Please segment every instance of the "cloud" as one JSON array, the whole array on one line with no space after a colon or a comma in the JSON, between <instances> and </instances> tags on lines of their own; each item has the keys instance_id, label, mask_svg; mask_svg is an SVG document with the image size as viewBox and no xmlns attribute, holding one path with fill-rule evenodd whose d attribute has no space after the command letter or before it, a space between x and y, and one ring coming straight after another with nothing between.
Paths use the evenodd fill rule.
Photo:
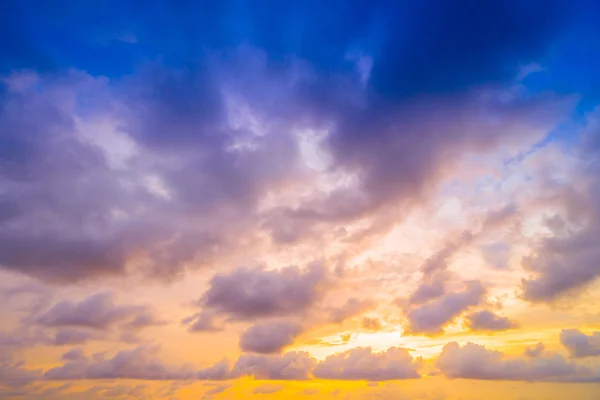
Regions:
<instances>
[{"instance_id":1,"label":"cloud","mask_svg":"<svg viewBox=\"0 0 600 400\"><path fill-rule=\"evenodd\" d=\"M544 353L545 349L545 348L544 344L540 342L533 346L530 346L526 348L524 352L525 356L533 358L538 357Z\"/></svg>"},{"instance_id":2,"label":"cloud","mask_svg":"<svg viewBox=\"0 0 600 400\"><path fill-rule=\"evenodd\" d=\"M239 268L228 274L218 274L212 278L209 289L203 294L198 303L203 307L237 320L245 320L264 317L285 316L305 312L322 296L326 277L326 272L323 266L315 264L304 270L297 267L286 267L279 270L270 271L258 269Z\"/></svg>"},{"instance_id":3,"label":"cloud","mask_svg":"<svg viewBox=\"0 0 600 400\"><path fill-rule=\"evenodd\" d=\"M0 386L5 386L9 388L19 388L27 385L32 382L42 378L42 372L38 370L29 369L24 366L22 361L15 361L10 353L5 353L1 347L0 350Z\"/></svg>"},{"instance_id":4,"label":"cloud","mask_svg":"<svg viewBox=\"0 0 600 400\"><path fill-rule=\"evenodd\" d=\"M426 278L411 295L408 300L409 304L414 305L420 305L437 298L441 297L445 292L447 276L443 274L437 273L430 278Z\"/></svg>"},{"instance_id":5,"label":"cloud","mask_svg":"<svg viewBox=\"0 0 600 400\"><path fill-rule=\"evenodd\" d=\"M181 321L183 325L187 325L190 332L215 332L222 331L225 325L217 321L215 313L209 310L204 310L201 312L197 313L185 318Z\"/></svg>"},{"instance_id":6,"label":"cloud","mask_svg":"<svg viewBox=\"0 0 600 400\"><path fill-rule=\"evenodd\" d=\"M461 346L455 341L444 346L436 365L448 378L480 379L485 380L513 380L536 381L585 382L595 382L600 381L600 375L589 368L568 361L558 354L549 354L532 358L507 358L500 352L487 349L483 346L471 343Z\"/></svg>"},{"instance_id":7,"label":"cloud","mask_svg":"<svg viewBox=\"0 0 600 400\"><path fill-rule=\"evenodd\" d=\"M157 356L158 348L150 346L140 346L133 349L120 351L113 358L106 358L101 354L97 354L90 359L79 354L76 358L71 357L72 351L66 352L67 362L61 366L47 370L44 374L45 378L51 380L103 379L128 379L151 380L169 380L192 379L196 373L191 366L170 366L161 362Z\"/></svg>"},{"instance_id":8,"label":"cloud","mask_svg":"<svg viewBox=\"0 0 600 400\"><path fill-rule=\"evenodd\" d=\"M600 356L600 331L594 332L588 335L576 329L565 329L561 331L560 338L560 342L567 350L572 357L581 358L583 357Z\"/></svg>"},{"instance_id":9,"label":"cloud","mask_svg":"<svg viewBox=\"0 0 600 400\"><path fill-rule=\"evenodd\" d=\"M528 269L535 272L535 276L522 280L523 298L532 302L551 302L563 296L587 285L596 279L599 275L598 260L600 260L600 251L593 243L592 237L596 234L596 227L592 227L568 237L559 237L546 239L540 247L536 255L525 260ZM600 223L596 226L600 228Z\"/></svg>"},{"instance_id":10,"label":"cloud","mask_svg":"<svg viewBox=\"0 0 600 400\"><path fill-rule=\"evenodd\" d=\"M255 387L252 392L254 394L271 394L276 393L284 389L284 386L280 384L263 384L263 385Z\"/></svg>"},{"instance_id":11,"label":"cloud","mask_svg":"<svg viewBox=\"0 0 600 400\"><path fill-rule=\"evenodd\" d=\"M250 327L244 331L240 338L240 347L243 351L267 354L280 352L287 346L291 345L296 337L303 331L302 325L294 322L278 321L268 321L264 322L260 322Z\"/></svg>"},{"instance_id":12,"label":"cloud","mask_svg":"<svg viewBox=\"0 0 600 400\"><path fill-rule=\"evenodd\" d=\"M380 319L376 318L363 317L361 320L361 324L363 328L372 331L376 331L381 330L382 326Z\"/></svg>"},{"instance_id":13,"label":"cloud","mask_svg":"<svg viewBox=\"0 0 600 400\"><path fill-rule=\"evenodd\" d=\"M221 385L217 385L211 389L208 390L205 394L205 395L209 396L222 393L224 392L232 386L231 384L219 384Z\"/></svg>"},{"instance_id":14,"label":"cloud","mask_svg":"<svg viewBox=\"0 0 600 400\"><path fill-rule=\"evenodd\" d=\"M231 371L231 376L235 377L244 376L251 376L259 380L263 379L284 380L305 380L310 378L312 371L317 361L305 352L289 352L281 355L242 354L238 359Z\"/></svg>"},{"instance_id":15,"label":"cloud","mask_svg":"<svg viewBox=\"0 0 600 400\"><path fill-rule=\"evenodd\" d=\"M378 353L373 352L371 348L355 348L342 353L331 355L317 365L314 371L315 377L325 379L364 380L377 381L416 378L420 377L418 370L421 365L421 358L413 359L406 349L392 347L384 352Z\"/></svg>"},{"instance_id":16,"label":"cloud","mask_svg":"<svg viewBox=\"0 0 600 400\"><path fill-rule=\"evenodd\" d=\"M518 325L506 317L499 316L488 310L483 310L481 311L474 312L466 316L467 324L472 331L500 331L517 328Z\"/></svg>"},{"instance_id":17,"label":"cloud","mask_svg":"<svg viewBox=\"0 0 600 400\"><path fill-rule=\"evenodd\" d=\"M408 332L415 334L428 334L432 335L442 333L445 325L451 322L463 312L469 308L480 304L484 299L486 292L485 287L478 281L467 281L463 291L454 293L448 293L441 297L419 306L412 308L407 312L408 326Z\"/></svg>"},{"instance_id":18,"label":"cloud","mask_svg":"<svg viewBox=\"0 0 600 400\"><path fill-rule=\"evenodd\" d=\"M62 346L69 345L79 345L95 340L112 340L133 343L140 341L139 334L144 330L151 327L163 325L167 322L158 317L153 308L147 305L120 305L115 303L115 294L111 292L101 292L90 296L80 301L63 300L54 304L47 304L41 305L36 302L23 309L27 316L20 318L18 327L12 331L0 334L0 344L13 347L32 347L38 345Z\"/></svg>"},{"instance_id":19,"label":"cloud","mask_svg":"<svg viewBox=\"0 0 600 400\"><path fill-rule=\"evenodd\" d=\"M111 81L71 69L72 72L56 71L43 76L33 72L33 79L23 80L23 73L15 72L2 78L2 106L0 110L0 148L2 189L14 188L0 204L0 267L51 281L64 283L137 271L149 276L171 279L181 275L186 267L204 266L240 247L240 231L248 232L259 225L254 212L267 188L272 189L282 181L295 179L297 168L295 143L292 135L265 136L268 129L285 130L275 124L260 126L260 136L245 124L243 130L231 125L234 104L227 103L220 86L223 81L206 70L176 71L154 65L127 78ZM245 107L242 95L236 106ZM252 146L233 146L241 142Z\"/></svg>"},{"instance_id":20,"label":"cloud","mask_svg":"<svg viewBox=\"0 0 600 400\"><path fill-rule=\"evenodd\" d=\"M374 303L369 300L361 300L357 298L349 298L343 306L337 308L333 308L330 312L329 320L333 323L341 323L348 319L361 314L366 311L374 307Z\"/></svg>"},{"instance_id":21,"label":"cloud","mask_svg":"<svg viewBox=\"0 0 600 400\"><path fill-rule=\"evenodd\" d=\"M512 4L478 8L478 16L439 4L415 7L388 1L374 5L346 6L350 23L321 17L338 6L310 4L303 14L279 5L282 17L272 33L258 22L255 40L234 39L214 23L232 9L226 6L214 12L197 12L207 24L164 25L177 32L203 30L199 35L162 34L150 41L162 49L145 54L147 38L134 32L140 43L127 46L127 53L98 58L106 45L87 54L97 62L84 63L86 46L72 46L84 52L67 57L75 64L4 74L0 118L0 148L2 189L8 193L0 208L0 265L6 269L61 283L134 272L171 280L191 269L210 266L245 252L260 252L273 244L318 240L361 218L365 223L385 207L421 201L467 152L485 153L515 142L537 140L567 116L573 103L549 94L510 95L505 85L512 85L517 66L531 61L549 35L557 32L564 15L545 5L542 19L536 7ZM319 148L331 162L323 171L309 171L298 143L298 132L326 132ZM358 51L371 67L357 74L346 55L359 41L364 46ZM268 202L296 185L303 186L293 200ZM324 189L316 182L334 177L353 183ZM243 20L263 19L274 10L256 7L263 16L235 14ZM486 31L459 38L453 30L459 20L467 32ZM183 45L185 37L205 38L212 43ZM505 26L521 26L522 21L530 21L517 38ZM178 16L190 15L184 7L168 6ZM116 76L99 72L104 68L128 72ZM201 53L176 54L183 48L203 49ZM381 28L375 38L369 33L374 22ZM432 39L417 45L406 37ZM491 22L500 14L505 18L502 26ZM417 95L414 89L427 90L427 98ZM290 37L305 37L301 47ZM128 30L121 25L110 38ZM78 24L67 24L75 37ZM532 10L536 10L536 24L531 25ZM500 54L511 59L496 63ZM315 31L315 20L325 33ZM138 13L125 16L138 21ZM14 33L5 37L28 37ZM303 34L289 32L292 26Z\"/></svg>"},{"instance_id":22,"label":"cloud","mask_svg":"<svg viewBox=\"0 0 600 400\"><path fill-rule=\"evenodd\" d=\"M76 362L81 361L85 361L86 357L84 352L82 348L78 347L69 350L61 356L61 359L67 361L72 361Z\"/></svg>"},{"instance_id":23,"label":"cloud","mask_svg":"<svg viewBox=\"0 0 600 400\"><path fill-rule=\"evenodd\" d=\"M54 337L50 339L50 343L54 345L60 346L69 345L77 345L84 344L92 340L100 340L107 339L107 336L105 334L93 330L77 328L60 328L55 331Z\"/></svg>"},{"instance_id":24,"label":"cloud","mask_svg":"<svg viewBox=\"0 0 600 400\"><path fill-rule=\"evenodd\" d=\"M522 298L535 303L555 301L569 295L576 295L578 291L590 285L600 276L600 251L594 239L600 232L600 182L598 178L600 170L599 156L600 152L599 140L600 134L600 126L598 122L599 108L588 114L578 147L574 150L577 157L586 161L577 165L568 183L554 183L558 207L556 219L561 222L558 226L551 227L551 234L539 241L529 257L525 258L523 264L530 275L522 281Z\"/></svg>"},{"instance_id":25,"label":"cloud","mask_svg":"<svg viewBox=\"0 0 600 400\"><path fill-rule=\"evenodd\" d=\"M194 378L200 380L216 380L214 381L231 379L230 363L226 360L223 360L211 366L206 368L201 369L195 373Z\"/></svg>"},{"instance_id":26,"label":"cloud","mask_svg":"<svg viewBox=\"0 0 600 400\"><path fill-rule=\"evenodd\" d=\"M115 295L111 292L102 292L91 296L79 302L64 300L56 304L46 311L34 317L34 323L42 326L55 328L68 327L90 328L100 330L106 330L118 325L127 328L138 329L163 324L153 314L152 309L148 306L121 306L114 304Z\"/></svg>"}]
</instances>

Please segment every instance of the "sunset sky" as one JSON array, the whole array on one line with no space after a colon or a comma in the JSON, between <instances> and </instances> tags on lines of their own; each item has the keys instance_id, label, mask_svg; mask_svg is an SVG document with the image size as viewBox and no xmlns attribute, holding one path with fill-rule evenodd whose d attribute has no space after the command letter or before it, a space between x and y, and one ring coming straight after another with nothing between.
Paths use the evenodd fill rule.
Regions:
<instances>
[{"instance_id":1,"label":"sunset sky","mask_svg":"<svg viewBox=\"0 0 600 400\"><path fill-rule=\"evenodd\" d=\"M0 0L0 399L21 400L234 400L238 399L469 400L600 400L600 2L589 0L119 0Z\"/></svg>"}]
</instances>

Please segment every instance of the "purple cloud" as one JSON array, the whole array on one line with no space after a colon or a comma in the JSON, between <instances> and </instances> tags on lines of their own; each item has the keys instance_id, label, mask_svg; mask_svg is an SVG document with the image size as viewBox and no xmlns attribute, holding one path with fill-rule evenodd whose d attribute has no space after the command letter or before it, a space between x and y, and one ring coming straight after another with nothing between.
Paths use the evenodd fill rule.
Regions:
<instances>
[{"instance_id":1,"label":"purple cloud","mask_svg":"<svg viewBox=\"0 0 600 400\"><path fill-rule=\"evenodd\" d=\"M468 281L463 291L454 293L447 293L441 297L419 306L413 308L408 311L406 316L408 320L407 331L414 334L424 334L433 335L442 333L444 327L469 308L481 304L487 291L480 281Z\"/></svg>"},{"instance_id":2,"label":"purple cloud","mask_svg":"<svg viewBox=\"0 0 600 400\"><path fill-rule=\"evenodd\" d=\"M224 330L224 324L217 320L218 316L214 312L210 310L204 310L185 318L181 322L182 324L188 326L188 330L191 332L216 332Z\"/></svg>"},{"instance_id":3,"label":"purple cloud","mask_svg":"<svg viewBox=\"0 0 600 400\"><path fill-rule=\"evenodd\" d=\"M160 361L157 354L158 348L151 346L140 346L131 350L125 350L118 352L113 358L105 358L101 353L89 359L79 354L75 358L71 356L72 350L64 354L67 360L64 365L47 370L44 375L46 379L53 380L98 379L129 379L152 380L170 380L191 379L198 373L190 366L173 366L167 365Z\"/></svg>"},{"instance_id":4,"label":"purple cloud","mask_svg":"<svg viewBox=\"0 0 600 400\"><path fill-rule=\"evenodd\" d=\"M305 312L321 298L326 282L326 272L323 266L315 264L304 270L297 267L286 267L279 270L270 271L258 269L239 268L228 274L218 274L212 278L209 289L199 299L198 304L217 313L239 320L244 320L257 318L292 315Z\"/></svg>"},{"instance_id":5,"label":"purple cloud","mask_svg":"<svg viewBox=\"0 0 600 400\"><path fill-rule=\"evenodd\" d=\"M580 358L587 357L600 356L600 331L594 332L588 335L576 329L566 329L561 331L560 338L560 342L567 350L572 357Z\"/></svg>"},{"instance_id":6,"label":"purple cloud","mask_svg":"<svg viewBox=\"0 0 600 400\"><path fill-rule=\"evenodd\" d=\"M500 352L487 349L482 346L471 343L461 346L455 341L444 346L436 365L446 377L453 378L495 380L555 381L566 382L600 382L600 374L587 367L570 362L558 354L551 354L534 358L507 358Z\"/></svg>"},{"instance_id":7,"label":"purple cloud","mask_svg":"<svg viewBox=\"0 0 600 400\"><path fill-rule=\"evenodd\" d=\"M289 352L282 355L272 355L244 354L239 357L231 372L231 376L235 377L246 376L252 376L256 379L291 380L305 380L310 378L313 369L317 361L305 352Z\"/></svg>"},{"instance_id":8,"label":"purple cloud","mask_svg":"<svg viewBox=\"0 0 600 400\"><path fill-rule=\"evenodd\" d=\"M525 349L524 354L525 356L529 357L534 358L538 357L544 353L545 349L545 348L544 344L540 342L533 346L530 346Z\"/></svg>"},{"instance_id":9,"label":"purple cloud","mask_svg":"<svg viewBox=\"0 0 600 400\"><path fill-rule=\"evenodd\" d=\"M328 357L317 365L314 371L315 377L325 379L362 380L378 381L399 379L420 378L418 371L421 365L421 358L413 359L406 349L393 347L381 353L373 352L371 348L355 348L342 353L335 354Z\"/></svg>"},{"instance_id":10,"label":"purple cloud","mask_svg":"<svg viewBox=\"0 0 600 400\"><path fill-rule=\"evenodd\" d=\"M291 345L296 337L302 333L303 329L301 325L295 322L277 321L268 321L264 322L260 322L250 327L242 333L239 344L241 349L246 352L251 352L264 354L279 353L287 346Z\"/></svg>"},{"instance_id":11,"label":"purple cloud","mask_svg":"<svg viewBox=\"0 0 600 400\"><path fill-rule=\"evenodd\" d=\"M330 322L335 323L341 323L348 319L359 315L371 309L375 306L374 302L369 300L361 300L357 298L349 298L343 306L336 308L331 309L329 318Z\"/></svg>"},{"instance_id":12,"label":"purple cloud","mask_svg":"<svg viewBox=\"0 0 600 400\"><path fill-rule=\"evenodd\" d=\"M506 317L499 316L488 310L483 310L481 311L473 312L466 316L467 324L472 331L502 331L516 328L518 325Z\"/></svg>"}]
</instances>

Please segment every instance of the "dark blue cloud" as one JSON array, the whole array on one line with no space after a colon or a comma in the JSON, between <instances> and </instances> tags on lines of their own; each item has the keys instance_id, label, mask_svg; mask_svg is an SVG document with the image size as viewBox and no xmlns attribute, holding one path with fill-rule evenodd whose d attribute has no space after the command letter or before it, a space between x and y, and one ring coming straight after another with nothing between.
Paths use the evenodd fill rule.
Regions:
<instances>
[{"instance_id":1,"label":"dark blue cloud","mask_svg":"<svg viewBox=\"0 0 600 400\"><path fill-rule=\"evenodd\" d=\"M139 265L159 275L176 275L189 265L207 265L246 242L240 232L266 231L268 240L291 243L317 234L330 223L345 223L394 205L420 199L465 152L493 150L502 141L552 129L573 106L566 100L543 92L549 86L540 80L531 91L506 99L506 87L514 83L521 65L560 53L558 48L574 42L573 33L586 31L591 41L597 35L582 1L427 1L316 1L228 0L217 2L138 0L83 2L74 1L10 0L2 3L0 22L0 177L8 189L0 200L0 265L59 282L127 271L132 254L146 248L148 261ZM328 171L354 174L356 186L317 194L292 205L263 210L265 194L302 180L303 168L296 133L322 130L328 133L322 144L331 159ZM81 135L100 137L95 130L132 142L133 152L115 168L108 153L121 151L121 144L109 143L110 151ZM234 121L246 112L254 123Z\"/></svg>"}]
</instances>

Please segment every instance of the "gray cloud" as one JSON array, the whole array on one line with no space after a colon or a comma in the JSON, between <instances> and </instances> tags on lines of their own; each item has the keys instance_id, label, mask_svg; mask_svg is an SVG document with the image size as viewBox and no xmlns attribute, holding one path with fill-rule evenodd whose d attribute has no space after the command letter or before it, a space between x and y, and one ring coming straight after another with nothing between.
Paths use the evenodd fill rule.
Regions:
<instances>
[{"instance_id":1,"label":"gray cloud","mask_svg":"<svg viewBox=\"0 0 600 400\"><path fill-rule=\"evenodd\" d=\"M252 376L256 379L291 380L305 380L310 378L312 371L317 361L305 352L289 352L282 355L271 355L245 354L241 355L235 364L231 372L231 376L235 377L244 376Z\"/></svg>"},{"instance_id":2,"label":"gray cloud","mask_svg":"<svg viewBox=\"0 0 600 400\"><path fill-rule=\"evenodd\" d=\"M227 316L233 319L244 320L265 317L283 316L305 312L321 297L325 288L326 272L325 268L320 265L314 264L303 270L297 267L287 267L271 271L256 269L239 268L228 274L218 274L212 278L209 289L203 294L198 303L202 307Z\"/></svg>"},{"instance_id":3,"label":"gray cloud","mask_svg":"<svg viewBox=\"0 0 600 400\"><path fill-rule=\"evenodd\" d=\"M544 353L545 349L545 348L544 344L540 342L533 346L530 346L525 349L524 354L525 356L533 358L538 357Z\"/></svg>"},{"instance_id":4,"label":"gray cloud","mask_svg":"<svg viewBox=\"0 0 600 400\"><path fill-rule=\"evenodd\" d=\"M167 322L158 317L153 308L147 305L120 305L115 303L115 295L111 292L101 292L79 301L65 300L55 303L41 305L37 302L31 303L23 310L26 315L19 320L19 325L13 331L0 333L0 346L5 346L13 348L29 348L40 345L56 346L79 345L92 341L120 341L128 343L136 343L140 340L139 335L147 328L163 325Z\"/></svg>"},{"instance_id":5,"label":"gray cloud","mask_svg":"<svg viewBox=\"0 0 600 400\"><path fill-rule=\"evenodd\" d=\"M148 63L127 77L111 79L95 78L83 72L17 73L3 77L3 100L0 112L0 149L2 188L7 194L0 204L0 267L59 283L136 271L166 279L178 277L188 269L209 266L262 242L255 233L266 233L267 242L288 243L318 238L336 226L374 215L383 208L400 202L407 205L424 197L465 152L488 152L503 144L548 132L567 115L573 103L550 95L506 97L505 88L479 88L462 94L408 102L388 103L373 94L352 74L323 74L301 60L285 61L275 73L269 59L260 50L241 48L208 58L189 68L171 69ZM355 178L356 185L313 193L292 203L264 209L263 200L287 184L309 179L301 163L296 131L327 131L322 148L331 158L330 170Z\"/></svg>"},{"instance_id":6,"label":"gray cloud","mask_svg":"<svg viewBox=\"0 0 600 400\"><path fill-rule=\"evenodd\" d=\"M7 353L0 347L0 386L5 386L8 388L19 388L25 386L34 381L42 379L42 372L38 370L27 369L22 361L15 361L10 353Z\"/></svg>"},{"instance_id":7,"label":"gray cloud","mask_svg":"<svg viewBox=\"0 0 600 400\"><path fill-rule=\"evenodd\" d=\"M479 305L484 299L486 292L485 287L478 281L467 281L464 291L453 293L447 293L443 296L419 306L411 308L407 313L408 324L407 331L414 334L441 334L445 325L451 322L462 313L471 307Z\"/></svg>"},{"instance_id":8,"label":"gray cloud","mask_svg":"<svg viewBox=\"0 0 600 400\"><path fill-rule=\"evenodd\" d=\"M260 322L250 327L244 331L240 338L240 348L244 351L266 354L273 353L279 353L287 346L291 345L296 337L303 331L302 326L296 322L278 321L267 321L265 322Z\"/></svg>"},{"instance_id":9,"label":"gray cloud","mask_svg":"<svg viewBox=\"0 0 600 400\"><path fill-rule=\"evenodd\" d=\"M49 340L44 342L47 343L58 346L71 345L77 345L84 344L92 340L101 340L108 339L108 337L105 333L96 331L97 330L82 328L57 328L52 336L52 333Z\"/></svg>"},{"instance_id":10,"label":"gray cloud","mask_svg":"<svg viewBox=\"0 0 600 400\"><path fill-rule=\"evenodd\" d=\"M3 78L3 100L0 110L0 150L2 189L11 193L0 202L0 267L56 282L67 282L140 270L148 275L168 278L179 277L186 267L207 265L241 245L240 232L258 224L255 214L259 200L267 189L295 176L297 153L293 136L269 115L269 124L261 123L257 133L249 124L234 122L246 116L237 114L246 107L249 93L237 95L238 104L229 104L223 93L221 79L213 75L226 69L171 71L152 65L131 76L110 82L79 72L32 75L31 85L12 84L22 79L20 72ZM248 110L256 121L263 121L268 116L258 110ZM263 90L264 101L271 97ZM272 128L278 135L267 134Z\"/></svg>"},{"instance_id":11,"label":"gray cloud","mask_svg":"<svg viewBox=\"0 0 600 400\"><path fill-rule=\"evenodd\" d=\"M158 348L151 346L140 346L133 349L120 351L113 358L106 358L101 353L94 356L90 359L80 354L76 357L72 357L71 351L65 354L67 362L61 366L47 370L44 375L48 380L104 379L129 379L152 380L168 380L191 379L198 373L190 366L170 366L163 363L157 357Z\"/></svg>"},{"instance_id":12,"label":"gray cloud","mask_svg":"<svg viewBox=\"0 0 600 400\"><path fill-rule=\"evenodd\" d=\"M519 215L516 208L512 203L496 210L489 212L477 223L478 227L474 229L463 231L456 235L450 235L453 237L423 262L420 268L422 275L421 281L415 290L408 298L408 304L413 306L420 305L441 297L446 293L446 285L452 276L452 273L448 269L448 265L454 255L458 252L468 247L487 234L496 229L505 225Z\"/></svg>"},{"instance_id":13,"label":"gray cloud","mask_svg":"<svg viewBox=\"0 0 600 400\"><path fill-rule=\"evenodd\" d=\"M500 352L488 349L479 345L471 343L461 346L455 341L444 346L436 365L447 377L452 378L495 380L553 381L568 382L600 382L600 374L587 367L570 362L557 354L549 354L532 358L507 358Z\"/></svg>"},{"instance_id":14,"label":"gray cloud","mask_svg":"<svg viewBox=\"0 0 600 400\"><path fill-rule=\"evenodd\" d=\"M527 269L534 272L536 276L523 280L522 285L524 299L534 302L551 302L588 284L597 278L600 273L600 251L594 240L595 235L600 233L596 228L590 228L567 237L555 237L544 240L538 250L536 255L531 257L526 260Z\"/></svg>"},{"instance_id":15,"label":"gray cloud","mask_svg":"<svg viewBox=\"0 0 600 400\"><path fill-rule=\"evenodd\" d=\"M600 331L594 332L588 335L576 329L566 329L561 331L560 338L560 342L568 351L571 356L579 358L594 356L600 356Z\"/></svg>"},{"instance_id":16,"label":"gray cloud","mask_svg":"<svg viewBox=\"0 0 600 400\"><path fill-rule=\"evenodd\" d=\"M373 301L367 300L361 300L357 298L349 298L343 306L337 308L333 308L330 312L329 320L333 323L341 323L350 318L354 317L363 313L373 308L375 305Z\"/></svg>"},{"instance_id":17,"label":"gray cloud","mask_svg":"<svg viewBox=\"0 0 600 400\"><path fill-rule=\"evenodd\" d=\"M218 317L210 310L204 310L185 318L181 321L183 325L187 325L190 332L216 332L224 330L224 324L217 320Z\"/></svg>"},{"instance_id":18,"label":"gray cloud","mask_svg":"<svg viewBox=\"0 0 600 400\"><path fill-rule=\"evenodd\" d=\"M61 357L62 360L69 361L75 361L73 362L81 361L85 361L86 357L84 352L82 348L78 347L71 349L64 353Z\"/></svg>"},{"instance_id":19,"label":"gray cloud","mask_svg":"<svg viewBox=\"0 0 600 400\"><path fill-rule=\"evenodd\" d=\"M33 318L33 322L41 326L57 328L64 327L71 327L88 328L100 330L106 330L118 325L126 328L137 329L163 324L154 314L152 309L148 306L121 306L114 303L115 294L108 292L103 292L91 296L79 302L64 300L56 304L49 309Z\"/></svg>"},{"instance_id":20,"label":"gray cloud","mask_svg":"<svg viewBox=\"0 0 600 400\"><path fill-rule=\"evenodd\" d=\"M43 380L67 380L126 379L153 380L203 380L216 381L234 379L249 375L256 379L277 380L300 380L309 378L316 361L306 353L287 353L283 355L265 355L247 354L240 356L232 369L227 361L222 361L204 369L197 369L189 365L169 365L162 362L158 356L158 346L140 346L132 349L121 351L108 359L104 353L98 353L88 357L78 348L70 350L61 357L67 362L61 366L49 369L43 374L39 371L23 369L20 363L2 363L0 367L0 376L4 379L3 383L15 385L24 385L34 381Z\"/></svg>"},{"instance_id":21,"label":"gray cloud","mask_svg":"<svg viewBox=\"0 0 600 400\"><path fill-rule=\"evenodd\" d=\"M515 328L518 326L516 322L512 321L506 317L496 315L496 314L488 310L484 310L480 311L474 312L466 316L467 324L472 331L501 331Z\"/></svg>"},{"instance_id":22,"label":"gray cloud","mask_svg":"<svg viewBox=\"0 0 600 400\"><path fill-rule=\"evenodd\" d=\"M439 273L432 274L434 275L425 274L423 280L409 298L408 301L410 305L420 305L444 295L446 286L447 274Z\"/></svg>"},{"instance_id":23,"label":"gray cloud","mask_svg":"<svg viewBox=\"0 0 600 400\"><path fill-rule=\"evenodd\" d=\"M597 122L597 117L600 110L596 110L589 115L579 148L575 149L582 162L574 172L575 176L571 178L586 184L574 185L570 182L564 183L552 182L556 186L555 195L559 207L558 226L551 226L554 234L539 242L530 256L525 259L523 265L531 275L522 281L522 297L532 302L552 302L569 295L588 286L600 276L600 250L595 239L600 235L600 175L600 129Z\"/></svg>"},{"instance_id":24,"label":"gray cloud","mask_svg":"<svg viewBox=\"0 0 600 400\"><path fill-rule=\"evenodd\" d=\"M355 348L342 353L331 355L317 365L314 371L315 377L325 379L364 380L377 381L416 378L420 377L418 370L421 365L421 358L413 359L406 349L392 347L383 352L379 353L373 352L371 348Z\"/></svg>"}]
</instances>

